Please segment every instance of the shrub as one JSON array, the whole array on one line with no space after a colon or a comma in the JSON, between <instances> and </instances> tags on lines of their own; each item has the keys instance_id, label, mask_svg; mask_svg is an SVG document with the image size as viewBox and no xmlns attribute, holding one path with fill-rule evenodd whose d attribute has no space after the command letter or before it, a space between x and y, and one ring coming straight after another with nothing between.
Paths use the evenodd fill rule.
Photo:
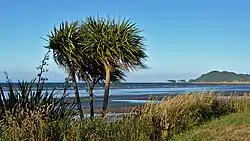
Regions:
<instances>
[{"instance_id":1,"label":"shrub","mask_svg":"<svg viewBox=\"0 0 250 141\"><path fill-rule=\"evenodd\" d=\"M35 79L30 82L19 81L17 87L15 87L15 84L11 82L6 72L7 86L8 90L7 95L4 91L4 87L0 86L0 119L4 119L3 115L5 115L7 111L8 112L14 116L18 117L19 119L20 115L20 109L24 112L36 111L36 109L40 109L49 108L48 112L43 116L49 117L50 120L56 120L61 118L73 116L72 114L72 110L74 106L74 105L69 102L69 100L66 100L68 95L66 91L68 87L68 81L66 80L64 91L59 98L55 97L55 89L53 89L50 93L45 87L44 89L44 85L47 79L47 78L42 77L43 73L47 71L45 68L45 66L49 65L45 62L47 61L49 56L48 57L49 51L42 60L42 64L38 67L39 73L36 79Z\"/></svg>"}]
</instances>

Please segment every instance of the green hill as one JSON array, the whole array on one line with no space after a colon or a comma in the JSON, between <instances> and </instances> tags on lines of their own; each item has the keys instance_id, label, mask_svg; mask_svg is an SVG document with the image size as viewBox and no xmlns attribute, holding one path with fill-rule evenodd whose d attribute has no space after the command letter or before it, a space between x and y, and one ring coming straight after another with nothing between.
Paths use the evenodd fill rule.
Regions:
<instances>
[{"instance_id":1,"label":"green hill","mask_svg":"<svg viewBox=\"0 0 250 141\"><path fill-rule=\"evenodd\" d=\"M208 73L202 75L196 79L193 79L189 81L192 82L245 82L250 81L250 75L246 74L237 74L233 72L223 71L222 72L218 71L212 71Z\"/></svg>"}]
</instances>

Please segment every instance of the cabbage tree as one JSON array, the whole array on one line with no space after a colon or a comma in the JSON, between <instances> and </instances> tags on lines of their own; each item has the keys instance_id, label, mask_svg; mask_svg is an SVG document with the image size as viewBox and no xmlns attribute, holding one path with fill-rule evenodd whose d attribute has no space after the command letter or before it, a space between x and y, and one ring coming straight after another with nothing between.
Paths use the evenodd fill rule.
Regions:
<instances>
[{"instance_id":1,"label":"cabbage tree","mask_svg":"<svg viewBox=\"0 0 250 141\"><path fill-rule=\"evenodd\" d=\"M54 60L59 67L64 69L65 70L66 70L70 77L73 84L75 95L75 99L80 113L80 117L83 118L83 113L79 94L77 81L76 78L76 72L78 68L77 59L79 54L78 50L79 50L82 39L80 35L80 31L79 29L78 22L69 23L67 22L62 22L58 28L56 27L52 30L50 34L46 35L48 36L48 40L47 40L49 44L46 48L50 48L53 52L53 56Z\"/></svg>"},{"instance_id":2,"label":"cabbage tree","mask_svg":"<svg viewBox=\"0 0 250 141\"><path fill-rule=\"evenodd\" d=\"M115 70L115 66L120 66L124 70L130 71L134 71L138 69L146 67L144 63L146 61L147 55L145 52L145 47L143 42L145 38L141 34L142 30L139 29L137 25L129 20L123 19L125 20L118 20L107 18L107 19L99 17L95 18L93 17L89 17L83 22L82 26L84 29L86 34L84 34L84 47L83 51L88 58L91 58L96 61L100 65L104 67L105 73L105 86L103 104L102 111L103 109L104 115L107 111L109 93L111 78L111 72Z\"/></svg>"}]
</instances>

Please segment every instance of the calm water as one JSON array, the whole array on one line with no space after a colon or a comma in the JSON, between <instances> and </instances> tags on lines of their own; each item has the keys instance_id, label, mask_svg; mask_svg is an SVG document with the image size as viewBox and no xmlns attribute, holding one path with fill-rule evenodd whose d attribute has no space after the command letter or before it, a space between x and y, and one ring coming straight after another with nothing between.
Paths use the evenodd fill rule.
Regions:
<instances>
[{"instance_id":1,"label":"calm water","mask_svg":"<svg viewBox=\"0 0 250 141\"><path fill-rule=\"evenodd\" d=\"M110 96L110 104L116 104L114 105L120 104L133 103L135 104L148 102L145 100L150 96L159 96L157 95L164 96L174 94L181 94L191 92L204 92L208 91L221 92L233 92L231 93L238 92L250 92L250 85L245 84L243 85L210 85L198 84L200 85L194 84L178 84L158 83L123 83L119 84L113 84L111 85ZM101 105L103 92L103 86L105 85L97 85L97 86L94 92L95 97L96 105ZM63 89L64 84L62 83L46 83L45 87L50 91L54 88L56 88L57 95L59 96ZM86 97L88 96L86 84L79 84L80 96L82 97ZM74 96L73 89L71 86L68 90L69 96L72 97ZM5 91L7 94L7 87L5 83L2 83L1 86L5 87ZM14 83L15 87L18 85Z\"/></svg>"}]
</instances>

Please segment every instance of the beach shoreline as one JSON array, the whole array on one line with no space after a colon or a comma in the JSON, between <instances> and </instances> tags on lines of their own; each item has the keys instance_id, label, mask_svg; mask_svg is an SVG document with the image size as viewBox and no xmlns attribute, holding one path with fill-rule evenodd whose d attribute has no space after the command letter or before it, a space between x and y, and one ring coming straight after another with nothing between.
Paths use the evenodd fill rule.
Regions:
<instances>
[{"instance_id":1,"label":"beach shoreline","mask_svg":"<svg viewBox=\"0 0 250 141\"><path fill-rule=\"evenodd\" d=\"M110 99L108 111L111 113L129 113L134 107L143 106L147 103L143 102L139 102L142 101L152 100L155 101L160 101L165 98L169 97L173 97L181 94L157 94L155 95L145 95L127 96L122 96L118 97L116 96L112 97L111 95ZM218 98L223 99L227 99L231 97L238 98L250 98L249 94L250 94L249 90L244 92L213 92L213 94L218 95ZM95 109L95 113L101 113L102 109L102 100L95 101L94 105ZM89 112L89 105L88 101L87 101L83 103L84 109L88 114ZM113 102L111 101L115 99L118 100L122 100L119 102ZM137 102L127 102L130 100L133 101L139 101ZM124 100L128 100L128 101L122 101ZM197 93L192 93L195 94Z\"/></svg>"},{"instance_id":2,"label":"beach shoreline","mask_svg":"<svg viewBox=\"0 0 250 141\"><path fill-rule=\"evenodd\" d=\"M209 85L213 84L211 85L224 85L222 84L231 85L238 85L236 84L240 85L245 84L250 84L250 82L191 82L188 84L203 84L207 85L205 84Z\"/></svg>"}]
</instances>

